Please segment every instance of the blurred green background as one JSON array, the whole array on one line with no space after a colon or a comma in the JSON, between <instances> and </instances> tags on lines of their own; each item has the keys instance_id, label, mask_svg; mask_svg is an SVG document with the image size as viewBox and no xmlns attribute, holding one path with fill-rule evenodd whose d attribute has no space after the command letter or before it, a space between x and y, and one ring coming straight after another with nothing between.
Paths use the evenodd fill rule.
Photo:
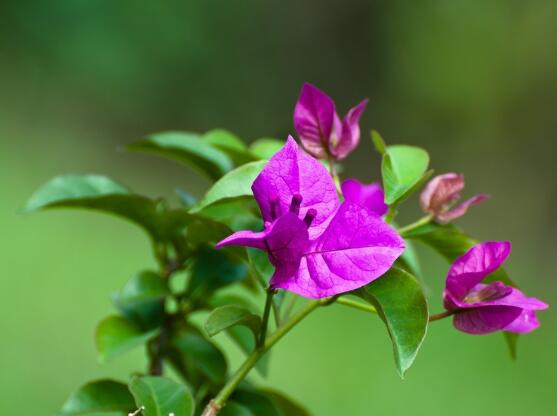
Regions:
<instances>
[{"instance_id":1,"label":"blurred green background","mask_svg":"<svg viewBox=\"0 0 557 416\"><path fill-rule=\"evenodd\" d=\"M208 184L183 167L156 158L119 151L125 144L147 133L169 129L203 131L216 127L228 128L249 142L261 136L284 137L292 131L292 109L303 81L311 81L333 95L341 112L367 96L371 102L362 119L363 139L359 151L346 161L345 172L369 181L378 177L379 165L366 132L377 128L388 141L418 145L430 150L435 170L465 172L468 193L489 192L493 198L458 222L479 239L511 239L515 248L507 266L513 278L530 294L557 305L555 208L557 201L555 166L557 119L557 3L553 0L383 1L349 0L296 1L217 0L163 1L61 0L55 1L0 1L0 226L3 262L0 290L0 414L52 415L75 387L99 376L127 377L132 370L144 366L141 351L101 367L96 361L92 337L96 321L112 311L109 296L139 269L153 267L149 244L139 229L113 218L91 213L67 211L24 216L18 212L32 191L52 176L63 173L105 173L146 194L169 196L180 186L199 196ZM542 329L520 340L519 361L511 363L500 335L473 337L456 332L448 321L433 324L417 361L403 382L395 374L389 339L377 318L337 306L316 313L276 348L268 384L283 389L319 415L428 415L555 414L557 319L551 309L541 314ZM447 265L422 249L425 280L431 291L431 310L440 311L440 293ZM419 215L415 198L407 202L400 222L411 221ZM232 364L238 363L239 353L232 349Z\"/></svg>"}]
</instances>

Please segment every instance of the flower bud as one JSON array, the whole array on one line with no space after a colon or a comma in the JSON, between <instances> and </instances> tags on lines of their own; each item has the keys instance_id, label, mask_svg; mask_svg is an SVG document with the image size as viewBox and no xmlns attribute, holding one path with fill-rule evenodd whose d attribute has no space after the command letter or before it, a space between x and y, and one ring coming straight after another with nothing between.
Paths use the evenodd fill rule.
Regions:
<instances>
[{"instance_id":1,"label":"flower bud","mask_svg":"<svg viewBox=\"0 0 557 416\"><path fill-rule=\"evenodd\" d=\"M454 207L455 203L460 199L460 193L464 188L465 184L463 174L448 173L434 177L427 185L420 196L420 203L422 210L426 213L431 214L439 223L448 223L455 219L464 215L470 206L477 204L490 197L485 194L480 194L473 197Z\"/></svg>"}]
</instances>

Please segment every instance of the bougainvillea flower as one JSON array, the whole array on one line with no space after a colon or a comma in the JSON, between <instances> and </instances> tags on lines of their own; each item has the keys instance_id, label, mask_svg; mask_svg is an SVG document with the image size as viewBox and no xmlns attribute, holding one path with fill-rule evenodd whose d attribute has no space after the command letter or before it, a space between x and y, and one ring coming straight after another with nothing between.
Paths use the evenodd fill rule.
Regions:
<instances>
[{"instance_id":1,"label":"bougainvillea flower","mask_svg":"<svg viewBox=\"0 0 557 416\"><path fill-rule=\"evenodd\" d=\"M509 242L486 242L474 246L466 253L453 263L448 273L444 295L444 304L446 309L455 313L454 318L454 326L461 331L472 334L485 334L501 330L518 333L524 333L531 332L539 326L535 311L548 308L545 303L535 298L528 298L519 290L498 281L487 284L482 283L485 277L497 270L504 262L510 254L511 246Z\"/></svg>"},{"instance_id":2,"label":"bougainvillea flower","mask_svg":"<svg viewBox=\"0 0 557 416\"><path fill-rule=\"evenodd\" d=\"M360 137L359 119L366 107L368 100L364 100L356 106L350 109L342 121L336 113L334 101L322 91L313 85L305 83L302 89L294 111L294 126L306 151L317 158L324 159L330 156L337 160L344 159L358 145Z\"/></svg>"},{"instance_id":3,"label":"bougainvillea flower","mask_svg":"<svg viewBox=\"0 0 557 416\"><path fill-rule=\"evenodd\" d=\"M240 231L235 233L218 243L217 247L236 245L252 247L266 251L275 270L270 282L270 287L284 289L309 298L323 298L356 289L369 283L387 272L404 250L404 240L374 212L357 204L346 201L341 204L334 184L323 165L302 151L290 136L287 143L269 162L253 183L252 189L264 222L264 230L260 232Z\"/></svg>"},{"instance_id":4,"label":"bougainvillea flower","mask_svg":"<svg viewBox=\"0 0 557 416\"><path fill-rule=\"evenodd\" d=\"M382 216L386 214L388 210L388 206L384 201L384 193L380 183L373 183L366 185L355 179L347 179L342 183L341 188L345 201L354 203L370 210L380 216Z\"/></svg>"},{"instance_id":5,"label":"bougainvillea flower","mask_svg":"<svg viewBox=\"0 0 557 416\"><path fill-rule=\"evenodd\" d=\"M483 201L489 197L487 194L480 194L473 197L454 207L454 205L460 198L460 193L463 189L465 185L463 174L449 173L441 175L437 176L430 181L422 192L420 199L420 204L424 212L433 215L435 219L441 223L447 223L457 218L462 216L467 212L468 208Z\"/></svg>"}]
</instances>

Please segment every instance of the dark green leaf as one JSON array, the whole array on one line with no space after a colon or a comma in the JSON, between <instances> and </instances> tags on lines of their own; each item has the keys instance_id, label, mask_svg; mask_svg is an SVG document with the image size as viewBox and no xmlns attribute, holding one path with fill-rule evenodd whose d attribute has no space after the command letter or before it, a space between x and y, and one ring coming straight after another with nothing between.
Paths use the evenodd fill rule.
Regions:
<instances>
[{"instance_id":1,"label":"dark green leaf","mask_svg":"<svg viewBox=\"0 0 557 416\"><path fill-rule=\"evenodd\" d=\"M272 400L264 394L254 389L238 388L231 397L231 400L247 408L255 415L276 416L280 416Z\"/></svg>"},{"instance_id":2,"label":"dark green leaf","mask_svg":"<svg viewBox=\"0 0 557 416\"><path fill-rule=\"evenodd\" d=\"M60 416L78 416L95 415L112 412L119 412L127 414L136 408L133 397L130 393L126 384L111 380L105 379L87 383L74 392L66 401L61 409Z\"/></svg>"},{"instance_id":3,"label":"dark green leaf","mask_svg":"<svg viewBox=\"0 0 557 416\"><path fill-rule=\"evenodd\" d=\"M236 136L230 132L222 129L215 129L204 133L203 140L225 153L238 165L256 160L254 156L250 154L244 142Z\"/></svg>"},{"instance_id":4,"label":"dark green leaf","mask_svg":"<svg viewBox=\"0 0 557 416\"><path fill-rule=\"evenodd\" d=\"M176 416L193 416L195 405L194 401L189 391L185 385L177 383L170 379L162 377L150 376L133 378L129 387L134 397L138 407L143 407L142 415L147 416L166 416L173 414Z\"/></svg>"},{"instance_id":5,"label":"dark green leaf","mask_svg":"<svg viewBox=\"0 0 557 416\"><path fill-rule=\"evenodd\" d=\"M250 409L240 404L233 401L229 401L226 405L219 413L219 416L259 416L253 413Z\"/></svg>"},{"instance_id":6,"label":"dark green leaf","mask_svg":"<svg viewBox=\"0 0 557 416\"><path fill-rule=\"evenodd\" d=\"M119 316L110 316L100 322L96 330L95 339L100 361L103 362L113 357L142 345L158 333L158 329L156 329L145 332L135 323Z\"/></svg>"},{"instance_id":7,"label":"dark green leaf","mask_svg":"<svg viewBox=\"0 0 557 416\"><path fill-rule=\"evenodd\" d=\"M97 175L67 175L54 178L38 189L26 204L25 210L29 212L49 208L78 208L96 210L124 218L140 226L156 239L163 240L170 238L194 217L183 210L166 211L155 201L139 195L133 194L122 185L106 177Z\"/></svg>"},{"instance_id":8,"label":"dark green leaf","mask_svg":"<svg viewBox=\"0 0 557 416\"><path fill-rule=\"evenodd\" d=\"M508 347L512 359L515 360L517 359L517 345L519 337L519 334L510 332L503 332L504 337Z\"/></svg>"},{"instance_id":9,"label":"dark green leaf","mask_svg":"<svg viewBox=\"0 0 557 416\"><path fill-rule=\"evenodd\" d=\"M455 226L450 224L444 225L430 223L404 234L403 237L421 242L429 246L443 256L447 261L452 262L465 253L473 246L478 243L478 241L463 233L460 229ZM515 287L517 286L508 276L502 267L484 279L489 282L498 280Z\"/></svg>"},{"instance_id":10,"label":"dark green leaf","mask_svg":"<svg viewBox=\"0 0 557 416\"><path fill-rule=\"evenodd\" d=\"M225 286L229 285L245 278L247 274L248 270L246 263L236 257L229 251L225 249L217 250L211 247L200 247L192 261L190 269L191 273L191 278L187 290L189 295L197 298L205 296Z\"/></svg>"},{"instance_id":11,"label":"dark green leaf","mask_svg":"<svg viewBox=\"0 0 557 416\"><path fill-rule=\"evenodd\" d=\"M270 398L273 403L275 408L280 416L310 416L310 414L305 408L282 393L272 390L263 389L259 391L269 398Z\"/></svg>"},{"instance_id":12,"label":"dark green leaf","mask_svg":"<svg viewBox=\"0 0 557 416\"><path fill-rule=\"evenodd\" d=\"M404 252L400 258L401 261L406 265L405 269L411 273L419 278L421 275L421 268L419 262L418 256L414 244L410 241L405 241L405 245L406 247Z\"/></svg>"},{"instance_id":13,"label":"dark green leaf","mask_svg":"<svg viewBox=\"0 0 557 416\"><path fill-rule=\"evenodd\" d=\"M255 141L250 145L249 150L256 158L263 160L268 160L281 149L284 145L286 141L272 138L262 138Z\"/></svg>"},{"instance_id":14,"label":"dark green leaf","mask_svg":"<svg viewBox=\"0 0 557 416\"><path fill-rule=\"evenodd\" d=\"M227 305L216 308L212 311L205 322L205 329L210 336L213 336L226 329L239 325L245 326L251 330L256 339L258 336L261 325L261 319L259 316L252 313L247 309L243 307L235 305Z\"/></svg>"},{"instance_id":15,"label":"dark green leaf","mask_svg":"<svg viewBox=\"0 0 557 416\"><path fill-rule=\"evenodd\" d=\"M267 163L266 161L257 161L245 164L226 174L213 185L204 196L189 212L198 212L211 205L220 202L225 202L232 199L243 198L252 198L251 185Z\"/></svg>"},{"instance_id":16,"label":"dark green leaf","mask_svg":"<svg viewBox=\"0 0 557 416\"><path fill-rule=\"evenodd\" d=\"M378 132L372 129L371 134L371 138L375 148L377 152L383 155L386 153L386 148L387 148L386 144L384 140Z\"/></svg>"},{"instance_id":17,"label":"dark green leaf","mask_svg":"<svg viewBox=\"0 0 557 416\"><path fill-rule=\"evenodd\" d=\"M144 271L131 278L121 291L113 295L113 301L115 305L125 317L139 324L142 328L149 329L159 325L162 320L164 312L164 302L161 301L168 295L168 290L165 282L159 274L148 271Z\"/></svg>"},{"instance_id":18,"label":"dark green leaf","mask_svg":"<svg viewBox=\"0 0 557 416\"><path fill-rule=\"evenodd\" d=\"M274 267L269 261L267 253L261 250L253 249L249 248L247 251L251 269L253 273L257 274L259 280L263 283L263 287L266 288L270 279L274 272Z\"/></svg>"},{"instance_id":19,"label":"dark green leaf","mask_svg":"<svg viewBox=\"0 0 557 416\"><path fill-rule=\"evenodd\" d=\"M231 326L226 331L227 334L238 347L248 356L255 348L255 338L251 330L242 326ZM237 305L246 309L252 310L254 309L253 304L243 298L230 294L225 294L221 295L212 296L211 303L212 307L219 307L229 305ZM255 368L261 376L266 377L268 373L268 370L271 353L269 351L259 359Z\"/></svg>"},{"instance_id":20,"label":"dark green leaf","mask_svg":"<svg viewBox=\"0 0 557 416\"><path fill-rule=\"evenodd\" d=\"M374 306L385 323L392 341L396 365L401 378L413 362L425 336L428 323L428 311L427 302L421 287L417 280L409 273L397 267L393 267L385 275L360 289L353 292Z\"/></svg>"},{"instance_id":21,"label":"dark green leaf","mask_svg":"<svg viewBox=\"0 0 557 416\"><path fill-rule=\"evenodd\" d=\"M383 185L385 192L385 202L389 205L393 204L403 197L407 196L408 191L412 189L422 178L426 172L429 162L429 157L426 151L417 147L402 145L397 145L393 146L388 146L383 157L382 167Z\"/></svg>"},{"instance_id":22,"label":"dark green leaf","mask_svg":"<svg viewBox=\"0 0 557 416\"><path fill-rule=\"evenodd\" d=\"M193 329L189 328L178 332L173 336L172 343L175 354L172 361L177 369L189 382L196 383L200 373L216 384L222 383L225 379L227 368L226 360L222 352L209 340Z\"/></svg>"},{"instance_id":23,"label":"dark green leaf","mask_svg":"<svg viewBox=\"0 0 557 416\"><path fill-rule=\"evenodd\" d=\"M248 198L240 198L217 203L203 209L198 215L208 218L220 223L224 224L234 231L245 229L257 229L262 227L262 221L260 217L259 209L254 199Z\"/></svg>"},{"instance_id":24,"label":"dark green leaf","mask_svg":"<svg viewBox=\"0 0 557 416\"><path fill-rule=\"evenodd\" d=\"M173 131L150 135L128 146L129 149L147 152L156 154L176 160L189 166L196 171L204 175L210 179L216 180L232 169L233 165L231 159L223 152L212 146L194 133Z\"/></svg>"}]
</instances>

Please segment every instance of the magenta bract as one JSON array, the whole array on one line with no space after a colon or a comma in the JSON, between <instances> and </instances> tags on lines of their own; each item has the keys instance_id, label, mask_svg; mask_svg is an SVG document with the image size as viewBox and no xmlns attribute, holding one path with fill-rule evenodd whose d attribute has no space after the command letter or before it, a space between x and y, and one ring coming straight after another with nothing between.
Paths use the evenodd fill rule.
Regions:
<instances>
[{"instance_id":1,"label":"magenta bract","mask_svg":"<svg viewBox=\"0 0 557 416\"><path fill-rule=\"evenodd\" d=\"M388 206L384 201L384 191L379 183L363 184L359 181L355 179L347 179L342 183L341 188L345 201L357 204L370 210L380 216L382 216L386 214L388 210Z\"/></svg>"},{"instance_id":2,"label":"magenta bract","mask_svg":"<svg viewBox=\"0 0 557 416\"><path fill-rule=\"evenodd\" d=\"M322 91L313 85L305 83L302 89L294 111L294 126L306 151L318 159L324 159L329 156L337 160L344 159L358 145L360 137L359 119L366 107L368 100L364 100L356 106L350 109L342 121L336 113L334 101Z\"/></svg>"},{"instance_id":3,"label":"magenta bract","mask_svg":"<svg viewBox=\"0 0 557 416\"><path fill-rule=\"evenodd\" d=\"M461 331L472 334L485 334L501 330L519 333L531 332L539 326L535 311L548 308L545 303L535 298L528 298L520 290L506 285L499 281L488 284L481 283L487 276L499 268L510 254L511 246L509 242L486 242L474 246L466 253L453 263L448 273L444 295L444 304L447 311L455 311L454 326Z\"/></svg>"},{"instance_id":4,"label":"magenta bract","mask_svg":"<svg viewBox=\"0 0 557 416\"><path fill-rule=\"evenodd\" d=\"M432 215L439 223L447 223L457 218L462 216L467 212L468 208L483 201L489 197L485 194L479 194L467 200L455 207L452 206L460 199L460 193L464 188L465 184L463 175L454 173L448 173L434 177L427 185L420 196L420 204L423 211Z\"/></svg>"},{"instance_id":5,"label":"magenta bract","mask_svg":"<svg viewBox=\"0 0 557 416\"><path fill-rule=\"evenodd\" d=\"M341 204L333 182L323 165L302 151L290 136L287 143L270 161L251 186L265 223L263 232L240 231L219 242L216 246L237 245L252 247L266 251L276 270L270 281L271 287L284 289L309 298L323 298L356 289L369 283L385 273L404 250L404 240L373 211L356 203L346 201Z\"/></svg>"}]
</instances>

